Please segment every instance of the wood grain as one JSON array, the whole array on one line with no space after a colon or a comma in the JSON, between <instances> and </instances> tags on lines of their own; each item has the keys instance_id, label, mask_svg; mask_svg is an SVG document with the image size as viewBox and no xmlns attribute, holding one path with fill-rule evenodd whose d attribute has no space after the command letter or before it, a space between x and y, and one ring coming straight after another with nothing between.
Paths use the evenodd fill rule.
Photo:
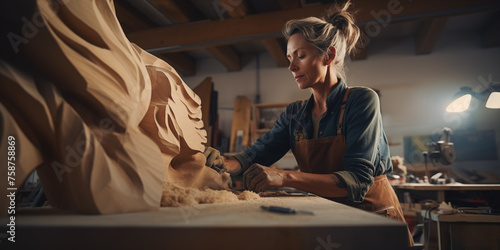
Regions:
<instances>
[{"instance_id":1,"label":"wood grain","mask_svg":"<svg viewBox=\"0 0 500 250\"><path fill-rule=\"evenodd\" d=\"M203 128L201 100L183 81L179 75L170 65L128 41L116 17L113 1L62 1L36 0L37 16L45 24L39 27L22 49L19 56L28 67L20 69L0 60L0 77L2 84L0 107L2 139L9 135L15 137L19 142L16 147L18 154L15 188L19 188L30 172L36 169L46 195L51 205L63 209L85 213L100 214L152 210L159 209L161 199L165 197L163 189L173 186L177 188L222 189L227 188L227 180L215 171L205 166L205 158L202 153L205 148L206 132ZM6 188L0 190L2 207L7 207ZM0 145L2 152L6 152L7 140L1 140ZM0 176L7 176L7 168L0 168ZM7 178L1 178L0 185L7 187Z\"/></svg>"}]
</instances>

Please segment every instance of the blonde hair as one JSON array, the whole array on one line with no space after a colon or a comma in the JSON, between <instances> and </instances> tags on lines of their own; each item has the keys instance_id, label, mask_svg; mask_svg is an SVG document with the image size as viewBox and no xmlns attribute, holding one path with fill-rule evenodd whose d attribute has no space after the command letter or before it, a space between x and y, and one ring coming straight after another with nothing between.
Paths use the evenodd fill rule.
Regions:
<instances>
[{"instance_id":1,"label":"blonde hair","mask_svg":"<svg viewBox=\"0 0 500 250\"><path fill-rule=\"evenodd\" d=\"M356 25L353 15L347 11L352 2L348 1L342 6L336 4L331 7L322 18L312 17L301 19L296 19L288 21L283 28L283 34L287 40L294 34L299 33L303 35L307 41L317 48L319 53L326 56L328 59L329 53L329 48L334 47L336 51L335 58L333 62L337 70L337 77L345 80L345 70L344 66L345 56L350 54L354 49L357 42L360 36L360 30Z\"/></svg>"}]
</instances>

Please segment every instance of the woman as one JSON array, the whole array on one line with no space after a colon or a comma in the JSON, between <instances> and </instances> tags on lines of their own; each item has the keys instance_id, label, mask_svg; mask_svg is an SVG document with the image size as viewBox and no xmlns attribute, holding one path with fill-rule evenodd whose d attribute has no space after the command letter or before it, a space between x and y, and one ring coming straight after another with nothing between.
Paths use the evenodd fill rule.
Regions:
<instances>
[{"instance_id":1,"label":"woman","mask_svg":"<svg viewBox=\"0 0 500 250\"><path fill-rule=\"evenodd\" d=\"M363 87L348 88L345 82L344 59L353 49L360 36L359 28L355 25L353 16L347 12L350 2L341 7L336 6L322 19L313 17L289 21L282 30L287 41L287 56L290 62L289 68L300 89L311 89L312 95L308 100L295 102L289 105L271 130L265 136L243 152L227 160L225 165L228 171L234 175L243 173L244 184L251 190L260 191L268 188L285 186L292 187L372 212L379 213L404 222L400 204L385 174L390 173L392 169L388 144L382 124L378 96L373 90ZM300 171L288 171L265 167L272 165L291 149L296 158ZM414 243L410 236L410 244Z\"/></svg>"}]
</instances>

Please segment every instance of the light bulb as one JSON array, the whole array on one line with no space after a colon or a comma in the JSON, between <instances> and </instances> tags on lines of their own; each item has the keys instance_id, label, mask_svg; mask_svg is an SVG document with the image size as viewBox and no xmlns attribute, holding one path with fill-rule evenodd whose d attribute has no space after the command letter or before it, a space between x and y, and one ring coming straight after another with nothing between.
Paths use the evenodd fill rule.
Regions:
<instances>
[{"instance_id":1,"label":"light bulb","mask_svg":"<svg viewBox=\"0 0 500 250\"><path fill-rule=\"evenodd\" d=\"M486 103L486 108L495 109L500 109L500 92L492 92L489 97Z\"/></svg>"},{"instance_id":2,"label":"light bulb","mask_svg":"<svg viewBox=\"0 0 500 250\"><path fill-rule=\"evenodd\" d=\"M446 108L446 112L455 113L462 112L468 109L471 102L471 98L472 98L471 94L467 94L458 98L449 104Z\"/></svg>"}]
</instances>

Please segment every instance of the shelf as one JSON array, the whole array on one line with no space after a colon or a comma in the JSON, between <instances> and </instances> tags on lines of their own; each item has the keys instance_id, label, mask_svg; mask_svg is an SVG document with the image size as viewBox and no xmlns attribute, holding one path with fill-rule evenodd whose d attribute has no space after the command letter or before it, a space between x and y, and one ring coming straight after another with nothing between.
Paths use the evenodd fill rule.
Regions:
<instances>
[{"instance_id":1,"label":"shelf","mask_svg":"<svg viewBox=\"0 0 500 250\"><path fill-rule=\"evenodd\" d=\"M271 130L275 123L279 118L279 117L284 111L289 102L282 102L278 103L267 103L255 104L253 107L253 119L251 123L251 141L252 143L263 135L267 132Z\"/></svg>"}]
</instances>

